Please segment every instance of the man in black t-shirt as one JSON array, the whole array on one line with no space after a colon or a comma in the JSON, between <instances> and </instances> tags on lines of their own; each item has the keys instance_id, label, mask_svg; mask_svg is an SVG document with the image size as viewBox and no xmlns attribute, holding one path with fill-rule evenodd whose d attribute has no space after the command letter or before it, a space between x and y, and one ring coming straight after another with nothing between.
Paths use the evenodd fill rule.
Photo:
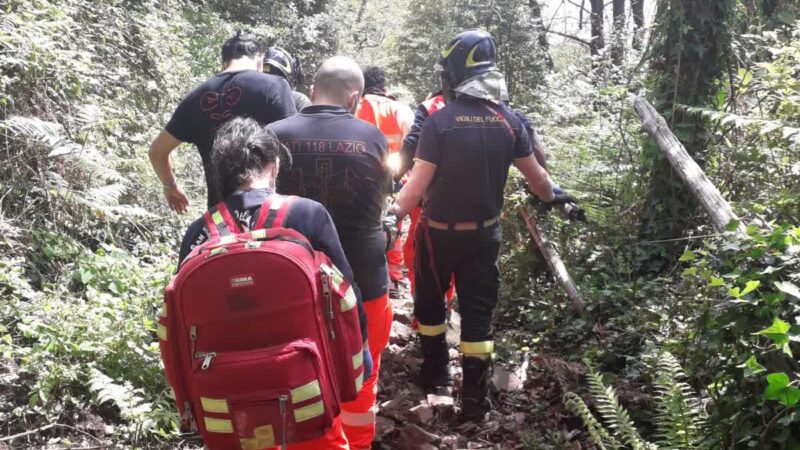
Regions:
<instances>
[{"instance_id":1,"label":"man in black t-shirt","mask_svg":"<svg viewBox=\"0 0 800 450\"><path fill-rule=\"evenodd\" d=\"M294 115L296 111L290 87L286 80L278 76L261 73L258 69L256 44L249 36L238 33L227 41L222 48L223 71L190 92L177 107L168 123L151 145L149 153L151 162L164 188L164 194L170 208L179 213L185 212L190 200L176 181L170 163L169 154L182 142L190 142L196 146L202 159L208 191L208 207L222 200L213 181L210 166L210 152L216 130L233 117L250 117L264 125Z\"/></svg>"},{"instance_id":2,"label":"man in black t-shirt","mask_svg":"<svg viewBox=\"0 0 800 450\"><path fill-rule=\"evenodd\" d=\"M375 366L374 372L355 401L342 404L341 420L352 449L370 448L375 432L373 408L376 398L380 354L388 342L392 319L391 306L388 299L388 273L386 255L386 242L381 220L386 198L391 190L391 173L387 165L388 143L379 129L354 117L364 86L363 75L358 65L348 58L336 57L328 60L319 68L310 92L312 103L299 114L269 126L292 154L292 168L282 172L278 180L278 193L304 196L320 202L328 209L337 228L342 245L364 299L370 338L370 346Z\"/></svg>"},{"instance_id":3,"label":"man in black t-shirt","mask_svg":"<svg viewBox=\"0 0 800 450\"><path fill-rule=\"evenodd\" d=\"M454 274L461 318L462 386L462 419L481 421L489 408L487 397L489 371L494 350L491 324L493 311L499 297L499 269L497 264L501 241L499 220L509 168L512 163L522 172L533 192L545 202L554 201L553 188L549 176L533 156L528 134L522 122L504 103L508 98L503 76L496 67L494 41L488 33L476 29L460 33L443 52L441 66L443 90L448 103L424 121L416 150L414 168L392 209L400 220L424 198L423 211L416 233L416 285L414 314L418 321L424 359L417 383L430 390L449 386L448 351L445 336L447 328L444 295Z\"/></svg>"}]
</instances>

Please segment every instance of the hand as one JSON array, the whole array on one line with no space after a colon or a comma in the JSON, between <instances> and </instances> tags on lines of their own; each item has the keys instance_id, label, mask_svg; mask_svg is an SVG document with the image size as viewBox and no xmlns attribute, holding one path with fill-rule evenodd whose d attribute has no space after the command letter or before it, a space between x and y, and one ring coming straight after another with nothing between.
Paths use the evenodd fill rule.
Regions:
<instances>
[{"instance_id":1,"label":"hand","mask_svg":"<svg viewBox=\"0 0 800 450\"><path fill-rule=\"evenodd\" d=\"M549 205L566 204L568 203L577 204L577 201L563 190L560 186L554 184L553 191L554 195L554 199L550 202L549 201Z\"/></svg>"},{"instance_id":2,"label":"hand","mask_svg":"<svg viewBox=\"0 0 800 450\"><path fill-rule=\"evenodd\" d=\"M586 214L584 209L580 208L577 204L573 203L563 203L560 208L565 217L566 217L571 221L578 221L587 222Z\"/></svg>"},{"instance_id":3,"label":"hand","mask_svg":"<svg viewBox=\"0 0 800 450\"><path fill-rule=\"evenodd\" d=\"M382 218L382 225L384 232L386 236L386 251L392 248L399 236L398 220L391 207L384 215Z\"/></svg>"},{"instance_id":4,"label":"hand","mask_svg":"<svg viewBox=\"0 0 800 450\"><path fill-rule=\"evenodd\" d=\"M172 210L179 214L184 214L187 210L189 204L189 200L182 188L176 183L170 185L164 186L164 195L171 210Z\"/></svg>"},{"instance_id":5,"label":"hand","mask_svg":"<svg viewBox=\"0 0 800 450\"><path fill-rule=\"evenodd\" d=\"M372 376L373 370L373 361L372 356L369 350L368 345L365 345L366 348L363 352L363 367L364 365L363 374L363 381L365 382Z\"/></svg>"}]
</instances>

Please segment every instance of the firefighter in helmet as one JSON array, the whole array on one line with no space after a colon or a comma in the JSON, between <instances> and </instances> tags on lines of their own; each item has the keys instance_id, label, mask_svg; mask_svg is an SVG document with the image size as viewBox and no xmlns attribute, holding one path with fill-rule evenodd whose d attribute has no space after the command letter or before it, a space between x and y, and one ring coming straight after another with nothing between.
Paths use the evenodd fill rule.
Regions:
<instances>
[{"instance_id":1,"label":"firefighter in helmet","mask_svg":"<svg viewBox=\"0 0 800 450\"><path fill-rule=\"evenodd\" d=\"M297 111L300 112L306 107L311 105L310 99L304 94L296 90L299 85L303 83L303 72L299 59L295 58L291 54L281 47L274 46L268 48L263 59L263 72L280 76L286 79L292 89L292 95Z\"/></svg>"},{"instance_id":2,"label":"firefighter in helmet","mask_svg":"<svg viewBox=\"0 0 800 450\"><path fill-rule=\"evenodd\" d=\"M510 165L514 164L524 175L533 193L544 202L553 203L572 201L566 195L554 195L551 178L533 155L528 134L522 122L505 104L509 98L504 77L497 67L495 43L491 35L483 30L468 30L459 34L446 46L438 67L447 104L425 120L420 134L411 175L392 208L398 218L402 218L423 200L423 210L415 236L416 251L414 313L418 321L424 360L416 382L424 388L435 389L451 385L445 332L447 328L445 295L454 274L462 325L460 346L463 374L461 420L482 421L490 406L487 398L488 380L494 349L491 321L499 293L498 259L501 241L501 233L498 219L503 203L503 193Z\"/></svg>"}]
</instances>

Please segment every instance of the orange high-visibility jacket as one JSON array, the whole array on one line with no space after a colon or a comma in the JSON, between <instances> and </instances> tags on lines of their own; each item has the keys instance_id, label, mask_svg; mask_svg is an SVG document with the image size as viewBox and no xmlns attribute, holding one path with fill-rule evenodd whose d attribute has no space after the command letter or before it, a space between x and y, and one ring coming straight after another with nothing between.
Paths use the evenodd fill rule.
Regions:
<instances>
[{"instance_id":1,"label":"orange high-visibility jacket","mask_svg":"<svg viewBox=\"0 0 800 450\"><path fill-rule=\"evenodd\" d=\"M401 149L405 135L407 134L414 120L414 114L410 107L403 102L379 95L372 94L368 94L363 96L355 115L358 118L374 125L378 127L387 140L389 148L389 153L393 153L397 152Z\"/></svg>"}]
</instances>

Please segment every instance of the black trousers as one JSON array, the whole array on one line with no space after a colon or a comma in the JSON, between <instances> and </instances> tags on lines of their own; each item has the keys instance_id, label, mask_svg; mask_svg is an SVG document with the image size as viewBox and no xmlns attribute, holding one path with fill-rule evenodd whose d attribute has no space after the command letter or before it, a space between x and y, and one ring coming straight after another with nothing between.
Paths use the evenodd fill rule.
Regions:
<instances>
[{"instance_id":1,"label":"black trousers","mask_svg":"<svg viewBox=\"0 0 800 450\"><path fill-rule=\"evenodd\" d=\"M464 353L493 353L491 319L499 296L499 278L498 259L501 243L501 229L497 223L485 229L462 231L439 230L428 227L423 216L416 231L415 240L415 271L416 281L414 297L414 313L420 325L420 333L424 335L436 335L446 332L446 307L444 295L450 286L451 275L455 275L455 280L459 311L461 315L461 348Z\"/></svg>"}]
</instances>

